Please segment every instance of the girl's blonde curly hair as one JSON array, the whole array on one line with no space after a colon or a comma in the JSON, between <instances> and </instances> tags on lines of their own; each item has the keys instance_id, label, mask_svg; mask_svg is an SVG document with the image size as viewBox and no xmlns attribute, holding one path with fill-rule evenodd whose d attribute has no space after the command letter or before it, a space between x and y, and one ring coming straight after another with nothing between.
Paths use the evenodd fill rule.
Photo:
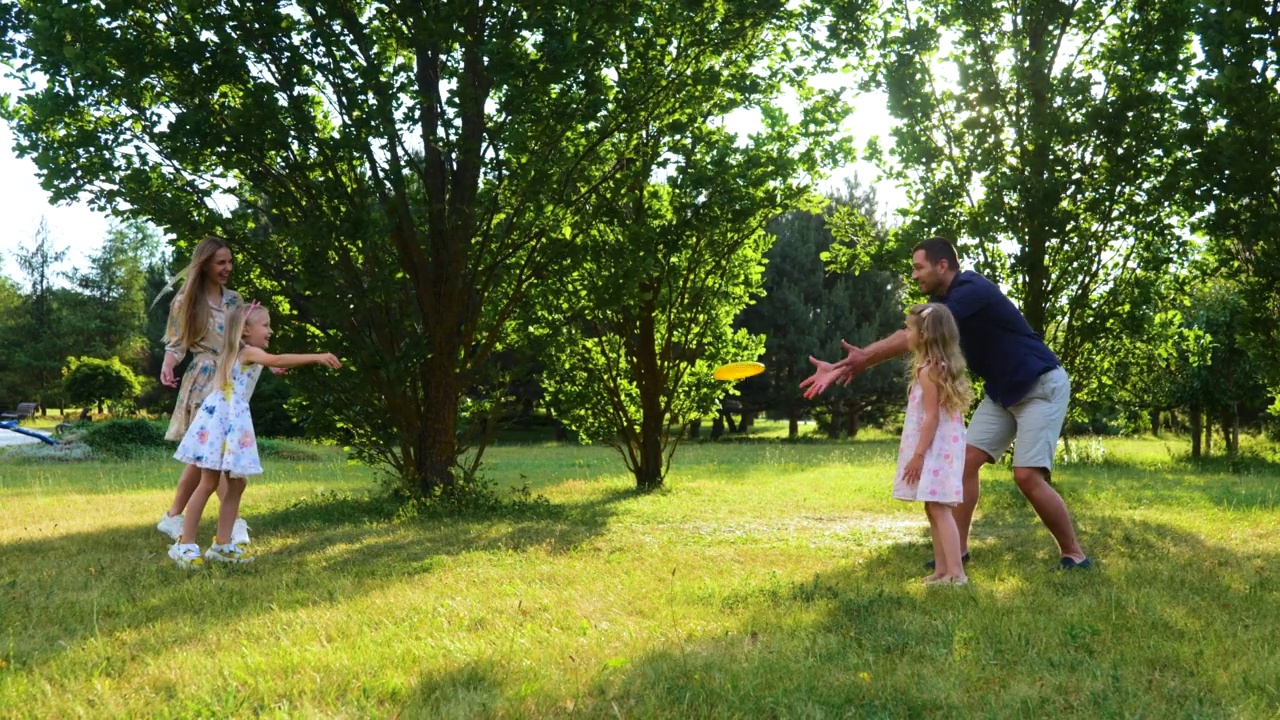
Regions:
<instances>
[{"instance_id":1,"label":"girl's blonde curly hair","mask_svg":"<svg viewBox=\"0 0 1280 720\"><path fill-rule=\"evenodd\" d=\"M912 354L910 365L910 378L916 378L920 370L926 366L930 368L930 377L937 383L942 407L946 410L963 414L968 408L972 400L972 391L968 380L966 363L960 346L959 331L953 315L946 306L938 303L917 304L908 311L907 323L919 332L919 341Z\"/></svg>"}]
</instances>

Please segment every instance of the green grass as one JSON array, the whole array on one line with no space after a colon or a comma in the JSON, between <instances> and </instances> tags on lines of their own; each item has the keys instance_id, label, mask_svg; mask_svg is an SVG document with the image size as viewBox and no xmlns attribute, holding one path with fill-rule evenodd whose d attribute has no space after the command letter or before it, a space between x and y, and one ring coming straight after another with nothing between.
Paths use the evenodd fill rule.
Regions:
<instances>
[{"instance_id":1,"label":"green grass","mask_svg":"<svg viewBox=\"0 0 1280 720\"><path fill-rule=\"evenodd\" d=\"M988 468L974 537L970 587L926 590L916 582L930 553L922 509L888 499L896 441L884 438L853 443L784 443L769 439L682 447L664 493L636 495L611 450L578 446L504 445L489 450L488 477L503 487L528 484L551 501L489 517L396 519L384 503L370 497L375 475L325 447L267 461L267 475L250 485L243 510L255 531L256 564L186 573L172 566L153 523L169 502L179 466L159 455L138 461L49 465L0 463L0 717L743 717L1280 717L1280 467L1258 458L1230 473L1224 461L1193 467L1179 459L1184 444L1149 440L1110 441L1105 463L1062 468L1054 476L1100 569L1092 574L1055 574L1053 543L1001 468Z\"/></svg>"}]
</instances>

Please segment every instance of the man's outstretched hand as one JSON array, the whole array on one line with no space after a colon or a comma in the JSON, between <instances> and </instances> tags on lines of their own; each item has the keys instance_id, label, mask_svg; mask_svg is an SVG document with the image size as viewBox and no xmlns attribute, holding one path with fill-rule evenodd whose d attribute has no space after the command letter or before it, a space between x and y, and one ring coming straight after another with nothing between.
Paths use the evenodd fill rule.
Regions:
<instances>
[{"instance_id":1,"label":"man's outstretched hand","mask_svg":"<svg viewBox=\"0 0 1280 720\"><path fill-rule=\"evenodd\" d=\"M816 368L814 373L799 384L804 391L804 398L813 399L822 393L832 384L837 381L842 373L841 369L835 365L810 356L809 360Z\"/></svg>"},{"instance_id":2,"label":"man's outstretched hand","mask_svg":"<svg viewBox=\"0 0 1280 720\"><path fill-rule=\"evenodd\" d=\"M859 374L869 366L869 354L864 350L841 339L841 347L846 353L846 358L836 365L841 371L840 383L846 386Z\"/></svg>"},{"instance_id":3,"label":"man's outstretched hand","mask_svg":"<svg viewBox=\"0 0 1280 720\"><path fill-rule=\"evenodd\" d=\"M829 363L810 356L809 361L817 368L813 374L800 383L805 399L812 399L823 393L829 387L836 382L847 385L868 366L869 355L864 350L848 343L842 339L841 346L847 353L846 357L838 363Z\"/></svg>"}]
</instances>

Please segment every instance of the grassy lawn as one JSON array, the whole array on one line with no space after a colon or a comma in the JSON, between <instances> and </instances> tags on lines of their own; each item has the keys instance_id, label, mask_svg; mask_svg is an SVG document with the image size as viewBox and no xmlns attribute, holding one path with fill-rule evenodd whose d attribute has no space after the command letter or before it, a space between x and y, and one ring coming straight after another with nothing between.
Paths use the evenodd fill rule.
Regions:
<instances>
[{"instance_id":1,"label":"grassy lawn","mask_svg":"<svg viewBox=\"0 0 1280 720\"><path fill-rule=\"evenodd\" d=\"M874 438L853 443L784 443L766 440L682 447L665 492L637 496L612 451L573 445L506 445L490 449L489 478L506 487L526 483L551 502L490 517L400 520L368 494L377 484L372 470L347 464L336 449L313 449L310 458L272 460L244 497L259 560L251 566L185 573L172 565L153 523L168 504L179 466L161 456L139 462L0 464L0 717L673 717L1251 717L1280 718L1280 466L1257 460L1231 475L1224 464L1194 467L1174 457L1184 446L1151 439L1110 442L1106 463L1062 468L1055 476L1099 571L1066 575L1048 572L1057 559L1051 540L1001 468L989 468L974 534L970 587L925 589L916 582L930 553L922 508L888 499L896 440Z\"/></svg>"}]
</instances>

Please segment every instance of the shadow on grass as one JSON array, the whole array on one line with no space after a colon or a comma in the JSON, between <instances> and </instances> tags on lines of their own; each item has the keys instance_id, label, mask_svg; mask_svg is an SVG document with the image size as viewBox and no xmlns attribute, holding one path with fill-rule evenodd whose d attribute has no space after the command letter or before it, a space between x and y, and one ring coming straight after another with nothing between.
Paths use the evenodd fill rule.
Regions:
<instances>
[{"instance_id":1,"label":"shadow on grass","mask_svg":"<svg viewBox=\"0 0 1280 720\"><path fill-rule=\"evenodd\" d=\"M616 504L637 496L633 490L614 490L571 505L539 503L512 510L452 518L432 517L396 519L397 506L383 497L329 493L254 515L256 562L242 566L211 566L190 572L176 568L167 556L168 542L150 526L114 528L93 532L21 540L0 545L0 661L0 668L39 673L39 667L55 657L106 637L117 650L133 656L162 655L211 630L200 618L217 618L217 623L238 623L263 614L330 603L340 603L437 570L454 555L497 550L557 554L569 551L606 530Z\"/></svg>"},{"instance_id":2,"label":"shadow on grass","mask_svg":"<svg viewBox=\"0 0 1280 720\"><path fill-rule=\"evenodd\" d=\"M980 552L976 552L968 587L926 588L918 583L928 539L886 546L857 561L811 577L755 576L730 591L699 598L735 618L731 630L689 635L685 641L607 662L569 699L563 686L543 692L512 657L510 665L474 664L422 678L404 710L408 717L559 715L571 707L575 716L596 717L1219 717L1272 716L1280 705L1280 658L1260 650L1280 617L1280 557L1273 551L1242 552L1225 549L1169 524L1089 514L1084 519L1100 570L1087 573L1050 572L1055 557L1048 534L1029 510L996 505L979 519Z\"/></svg>"}]
</instances>

